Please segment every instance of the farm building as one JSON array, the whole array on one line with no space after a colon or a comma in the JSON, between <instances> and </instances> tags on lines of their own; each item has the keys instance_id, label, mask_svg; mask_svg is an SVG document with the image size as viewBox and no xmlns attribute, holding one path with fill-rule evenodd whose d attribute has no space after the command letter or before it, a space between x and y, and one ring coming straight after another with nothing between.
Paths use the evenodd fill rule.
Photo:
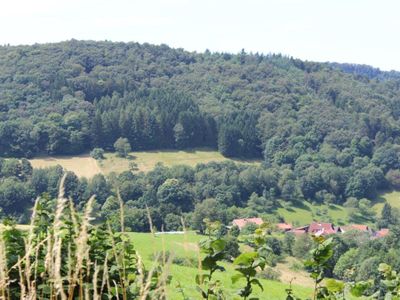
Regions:
<instances>
[{"instance_id":1,"label":"farm building","mask_svg":"<svg viewBox=\"0 0 400 300\"><path fill-rule=\"evenodd\" d=\"M263 220L260 218L244 218L242 219L234 219L232 222L233 226L236 226L240 229L242 229L245 225L249 223L253 223L257 225L259 225L263 224Z\"/></svg>"}]
</instances>

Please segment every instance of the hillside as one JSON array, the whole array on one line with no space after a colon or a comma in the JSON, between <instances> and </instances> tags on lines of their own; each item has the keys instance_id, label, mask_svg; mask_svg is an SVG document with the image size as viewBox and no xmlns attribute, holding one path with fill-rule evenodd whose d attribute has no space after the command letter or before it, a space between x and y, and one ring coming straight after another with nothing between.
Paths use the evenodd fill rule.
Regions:
<instances>
[{"instance_id":1,"label":"hillside","mask_svg":"<svg viewBox=\"0 0 400 300\"><path fill-rule=\"evenodd\" d=\"M114 144L119 137L124 137L132 150L138 154L139 168L149 170L156 164L149 153L162 153L163 148L181 151L202 147L213 150L220 163L190 168L156 168L146 175L135 176L126 172L118 178L93 177L94 183L72 179L71 192L81 200L100 182L110 184L101 194L101 204L115 193L115 185L125 187L125 201L132 200L142 211L146 205L159 212L159 226L169 218L176 218L183 213L193 213L196 206L201 211L204 201L217 201L222 210L231 209L226 221L236 216L266 214L277 210L288 216L305 200L313 206L321 205L321 212L312 212L324 215L325 206L342 205L349 200L354 209L364 211L381 190L400 189L400 82L396 76L363 66L309 62L278 55L251 54L244 51L237 54L204 52L196 53L161 45L83 41L73 40L59 43L27 46L0 46L0 157L43 157L39 164L54 163L45 157L64 155L70 164L85 165L67 158L90 152L96 146L108 152L114 150ZM0 182L4 209L13 213L31 205L34 193L53 192L63 170L53 169L32 172L26 161L20 166L25 172L19 170L16 161L1 167L3 177L9 180ZM111 155L99 168L106 174L113 170L121 171L130 166L128 160L120 160ZM24 205L12 208L18 199L9 199L13 194L8 192L18 179L32 187L18 197ZM233 166L224 158L261 159L264 164ZM193 166L190 160L185 162L185 151L163 158L170 167L169 161L181 161ZM161 202L167 206L167 210L159 211ZM175 201L175 192L183 202ZM49 179L55 171L55 179ZM94 165L87 170L97 169Z\"/></svg>"}]
</instances>

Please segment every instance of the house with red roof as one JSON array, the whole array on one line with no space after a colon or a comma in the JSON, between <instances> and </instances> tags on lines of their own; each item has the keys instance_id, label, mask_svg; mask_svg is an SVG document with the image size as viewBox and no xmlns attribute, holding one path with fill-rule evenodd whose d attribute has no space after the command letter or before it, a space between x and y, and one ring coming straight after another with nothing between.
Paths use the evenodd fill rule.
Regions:
<instances>
[{"instance_id":1,"label":"house with red roof","mask_svg":"<svg viewBox=\"0 0 400 300\"><path fill-rule=\"evenodd\" d=\"M332 223L327 223L313 222L309 225L308 232L309 233L315 235L326 235L333 234L337 233L337 228L334 227Z\"/></svg>"},{"instance_id":2,"label":"house with red roof","mask_svg":"<svg viewBox=\"0 0 400 300\"><path fill-rule=\"evenodd\" d=\"M296 235L308 234L306 233L308 233L309 225L304 226L295 228L294 228L286 232L292 233Z\"/></svg>"},{"instance_id":3,"label":"house with red roof","mask_svg":"<svg viewBox=\"0 0 400 300\"><path fill-rule=\"evenodd\" d=\"M287 224L285 223L280 223L281 225L277 224L278 230L280 228L286 232L295 234L296 235L308 234L317 235L327 235L339 233L343 233L351 231L356 231L362 233L366 233L370 234L371 238L381 238L386 237L389 233L389 229L383 228L376 232L367 225L361 224L353 224L336 227L331 223L318 222L314 221L310 225L306 225L301 227L294 228L286 230L287 226L282 224Z\"/></svg>"},{"instance_id":4,"label":"house with red roof","mask_svg":"<svg viewBox=\"0 0 400 300\"><path fill-rule=\"evenodd\" d=\"M350 231L355 231L368 233L372 233L372 231L369 227L368 225L358 224L349 224L351 225L341 226L339 227L339 231L343 233Z\"/></svg>"},{"instance_id":5,"label":"house with red roof","mask_svg":"<svg viewBox=\"0 0 400 300\"><path fill-rule=\"evenodd\" d=\"M234 219L232 222L233 226L236 226L240 229L242 229L245 225L249 223L253 223L257 225L259 225L263 224L263 220L260 218L244 218L242 219Z\"/></svg>"},{"instance_id":6,"label":"house with red roof","mask_svg":"<svg viewBox=\"0 0 400 300\"><path fill-rule=\"evenodd\" d=\"M293 229L289 231L286 232L291 233L292 233L296 235L308 234L307 233L307 231L303 229Z\"/></svg>"},{"instance_id":7,"label":"house with red roof","mask_svg":"<svg viewBox=\"0 0 400 300\"><path fill-rule=\"evenodd\" d=\"M376 231L374 236L377 238L382 238L387 236L390 232L388 228L383 228L378 231Z\"/></svg>"},{"instance_id":8,"label":"house with red roof","mask_svg":"<svg viewBox=\"0 0 400 300\"><path fill-rule=\"evenodd\" d=\"M283 231L286 232L290 230L292 230L292 225L287 223L278 223L277 225L276 223L276 227L279 231Z\"/></svg>"}]
</instances>

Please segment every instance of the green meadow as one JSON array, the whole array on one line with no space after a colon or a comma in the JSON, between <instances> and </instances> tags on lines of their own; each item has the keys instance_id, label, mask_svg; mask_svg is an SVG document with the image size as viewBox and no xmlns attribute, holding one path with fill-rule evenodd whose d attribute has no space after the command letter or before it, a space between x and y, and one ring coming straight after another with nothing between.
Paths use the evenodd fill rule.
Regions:
<instances>
[{"instance_id":1,"label":"green meadow","mask_svg":"<svg viewBox=\"0 0 400 300\"><path fill-rule=\"evenodd\" d=\"M174 257L186 258L198 261L200 253L197 244L204 237L193 232L189 232L185 234L167 234L154 236L150 233L131 233L132 242L148 268L151 267L154 261L154 255L161 255L160 250L167 251ZM194 299L200 299L198 292L196 289L195 276L200 272L197 266L190 267L173 264L167 264L167 268L172 278L171 282L168 288L168 299L183 299L183 295L177 289L178 284L184 287L185 296ZM285 299L286 294L285 289L289 288L289 283L261 279L265 291L255 288L255 295L261 299L278 300ZM234 266L229 263L224 263L225 272L216 273L215 277L221 281L229 300L233 299L237 290L241 287L242 281L233 285L231 282L231 276L235 273ZM295 284L297 279L293 279L293 287L295 294L304 299L311 295L312 288Z\"/></svg>"}]
</instances>

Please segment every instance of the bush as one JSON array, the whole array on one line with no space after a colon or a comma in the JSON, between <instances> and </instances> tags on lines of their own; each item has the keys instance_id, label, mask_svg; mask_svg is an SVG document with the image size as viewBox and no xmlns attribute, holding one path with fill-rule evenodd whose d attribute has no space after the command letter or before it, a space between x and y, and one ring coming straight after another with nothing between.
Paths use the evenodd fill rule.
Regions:
<instances>
[{"instance_id":1,"label":"bush","mask_svg":"<svg viewBox=\"0 0 400 300\"><path fill-rule=\"evenodd\" d=\"M114 149L119 157L127 157L129 153L131 150L131 146L127 138L125 138L119 137L114 144Z\"/></svg>"},{"instance_id":2,"label":"bush","mask_svg":"<svg viewBox=\"0 0 400 300\"><path fill-rule=\"evenodd\" d=\"M191 267L193 268L198 266L198 261L196 258L192 257L181 257L177 256L179 257L175 257L172 259L172 263L176 265L182 266Z\"/></svg>"},{"instance_id":3,"label":"bush","mask_svg":"<svg viewBox=\"0 0 400 300\"><path fill-rule=\"evenodd\" d=\"M241 229L241 233L242 235L246 235L253 234L255 230L259 227L257 224L250 222L248 223Z\"/></svg>"},{"instance_id":4,"label":"bush","mask_svg":"<svg viewBox=\"0 0 400 300\"><path fill-rule=\"evenodd\" d=\"M295 242L292 250L295 257L303 259L305 258L309 255L309 251L312 249L314 245L312 239L307 234L303 234L298 237Z\"/></svg>"},{"instance_id":5,"label":"bush","mask_svg":"<svg viewBox=\"0 0 400 300\"><path fill-rule=\"evenodd\" d=\"M240 255L239 245L237 241L236 237L230 236L226 236L225 239L226 243L225 247L226 255L226 259L229 261L233 261L234 258Z\"/></svg>"},{"instance_id":6,"label":"bush","mask_svg":"<svg viewBox=\"0 0 400 300\"><path fill-rule=\"evenodd\" d=\"M304 264L301 263L297 261L295 261L291 263L289 267L292 271L298 272L302 270L304 270Z\"/></svg>"},{"instance_id":7,"label":"bush","mask_svg":"<svg viewBox=\"0 0 400 300\"><path fill-rule=\"evenodd\" d=\"M168 251L162 252L157 252L150 255L149 254L149 259L158 263L161 264L165 261L166 262L170 261L173 264L181 266L192 267L197 267L198 265L198 260L194 257L189 257L173 256L170 251L166 250Z\"/></svg>"},{"instance_id":8,"label":"bush","mask_svg":"<svg viewBox=\"0 0 400 300\"><path fill-rule=\"evenodd\" d=\"M96 160L99 160L104 159L104 150L101 148L95 148L90 152L90 156Z\"/></svg>"},{"instance_id":9,"label":"bush","mask_svg":"<svg viewBox=\"0 0 400 300\"><path fill-rule=\"evenodd\" d=\"M267 268L259 272L256 277L259 278L276 281L280 281L281 272L278 271L273 269L274 268L267 267Z\"/></svg>"}]
</instances>

